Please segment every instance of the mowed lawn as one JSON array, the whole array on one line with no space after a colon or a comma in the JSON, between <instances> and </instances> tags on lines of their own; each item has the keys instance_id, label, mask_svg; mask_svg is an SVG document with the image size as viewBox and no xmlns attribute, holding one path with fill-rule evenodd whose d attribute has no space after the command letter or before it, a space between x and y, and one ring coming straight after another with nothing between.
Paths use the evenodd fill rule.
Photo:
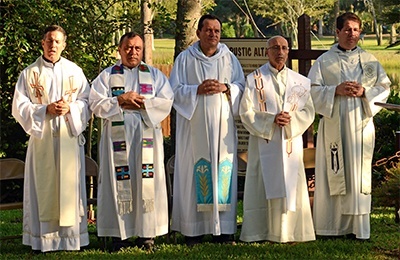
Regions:
<instances>
[{"instance_id":1,"label":"mowed lawn","mask_svg":"<svg viewBox=\"0 0 400 260\"><path fill-rule=\"evenodd\" d=\"M282 243L284 244L266 242L254 243L244 243L239 241L241 219L242 213L242 202L239 200L238 215L238 230L235 236L238 245L222 245L210 243L211 237L207 235L205 243L192 247L187 247L184 243L183 237L179 234L171 235L168 241L167 236L157 237L156 242L156 248L152 251L144 251L135 247L130 247L118 252L110 252L112 243L108 240L106 249L102 250L102 241L97 238L95 224L89 224L90 236L90 245L77 252L65 252L33 253L29 247L22 245L21 238L4 241L0 241L0 259L125 259L129 258L136 259L364 259L399 259L400 226L394 222L394 208L373 207L371 218L371 239L365 242L344 238L322 238L318 237L316 241L301 243ZM0 236L21 234L22 226L22 210L0 211Z\"/></svg>"}]
</instances>

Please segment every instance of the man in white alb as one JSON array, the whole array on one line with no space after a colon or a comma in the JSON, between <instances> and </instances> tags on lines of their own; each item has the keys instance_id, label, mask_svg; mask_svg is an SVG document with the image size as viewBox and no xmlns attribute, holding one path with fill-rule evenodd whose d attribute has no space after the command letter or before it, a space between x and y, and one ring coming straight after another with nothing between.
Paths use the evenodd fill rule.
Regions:
<instances>
[{"instance_id":1,"label":"man in white alb","mask_svg":"<svg viewBox=\"0 0 400 260\"><path fill-rule=\"evenodd\" d=\"M175 94L174 107L176 111L176 158L175 163L172 222L172 230L178 231L185 235L187 245L193 245L201 242L204 235L212 233L214 242L223 243L233 243L232 236L236 230L237 178L237 140L234 116L238 111L238 106L244 85L244 77L240 63L226 45L219 43L221 30L221 21L213 15L205 15L200 18L197 33L199 40L178 56L175 62L170 78L170 82Z\"/></svg>"},{"instance_id":2,"label":"man in white alb","mask_svg":"<svg viewBox=\"0 0 400 260\"><path fill-rule=\"evenodd\" d=\"M141 36L133 32L128 32L121 37L118 49L121 59L114 65L103 70L93 83L89 99L91 109L96 116L104 120L104 127L100 143L100 165L98 193L97 227L99 236L113 237L113 250L118 250L131 244L127 239L134 236L138 237L135 242L137 246L152 249L154 242L154 237L166 234L169 226L167 196L164 163L163 138L161 124L162 120L168 116L172 107L173 99L173 93L167 78L161 71L142 62L143 54L143 41Z\"/></svg>"},{"instance_id":3,"label":"man in white alb","mask_svg":"<svg viewBox=\"0 0 400 260\"><path fill-rule=\"evenodd\" d=\"M21 73L16 85L12 108L12 114L30 136L25 164L23 220L23 244L31 246L33 250L39 250L43 252L61 250L77 250L89 244L89 238L87 230L86 205L84 138L82 134L86 127L91 115L88 106L89 85L82 69L72 62L62 57L61 53L66 47L66 34L63 28L56 25L46 27L42 41L43 55Z\"/></svg>"},{"instance_id":4,"label":"man in white alb","mask_svg":"<svg viewBox=\"0 0 400 260\"><path fill-rule=\"evenodd\" d=\"M270 61L246 77L247 83L240 105L240 116L244 126L250 132L244 194L243 213L243 222L240 240L248 242L268 240L275 242L297 242L315 240L315 239L303 160L303 144L302 135L314 121L314 110L310 93L310 80L303 76L285 67L289 52L288 41L281 36L274 36L267 41L267 54Z\"/></svg>"},{"instance_id":5,"label":"man in white alb","mask_svg":"<svg viewBox=\"0 0 400 260\"><path fill-rule=\"evenodd\" d=\"M337 27L338 43L316 60L311 69L308 76L312 83L311 93L316 111L320 116L317 138L315 178L315 188L313 210L314 223L317 235L328 236L348 235L361 239L368 239L370 235L371 185L371 169L374 144L374 131L373 117L382 108L373 104L376 102L386 102L390 89L391 83L382 67L374 56L366 52L357 46L361 31L361 19L353 13L344 13L337 18Z\"/></svg>"}]
</instances>

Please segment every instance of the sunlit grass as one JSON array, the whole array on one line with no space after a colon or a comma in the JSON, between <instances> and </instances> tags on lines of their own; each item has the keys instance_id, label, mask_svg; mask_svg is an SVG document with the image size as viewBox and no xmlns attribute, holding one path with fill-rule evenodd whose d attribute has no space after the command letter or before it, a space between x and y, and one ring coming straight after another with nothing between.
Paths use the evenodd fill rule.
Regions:
<instances>
[{"instance_id":1,"label":"sunlit grass","mask_svg":"<svg viewBox=\"0 0 400 260\"><path fill-rule=\"evenodd\" d=\"M330 239L318 237L316 241L301 243L282 244L265 242L259 243L245 243L238 241L240 233L240 225L235 236L238 242L236 246L212 244L210 235L205 237L205 243L191 248L185 246L183 236L179 234L173 235L168 243L166 236L156 238L157 250L150 252L141 250L135 247L131 247L115 253L109 253L110 244L109 240L106 251L101 250L102 243L95 235L96 228L94 224L89 226L90 236L90 245L79 252L54 252L43 254L33 254L28 246L23 246L20 239L9 240L0 242L0 259L125 259L129 258L140 259L372 259L398 259L400 235L399 224L394 223L394 208L374 207L371 214L371 240L364 242L344 238ZM22 210L13 210L11 211L0 211L1 224L0 225L1 235L21 234L22 226ZM239 200L238 211L238 223L241 223L242 214L242 202ZM11 229L7 227L18 224Z\"/></svg>"},{"instance_id":2,"label":"sunlit grass","mask_svg":"<svg viewBox=\"0 0 400 260\"><path fill-rule=\"evenodd\" d=\"M153 60L153 64L172 64L173 62L174 51L175 41L174 39L155 39L154 41Z\"/></svg>"}]
</instances>

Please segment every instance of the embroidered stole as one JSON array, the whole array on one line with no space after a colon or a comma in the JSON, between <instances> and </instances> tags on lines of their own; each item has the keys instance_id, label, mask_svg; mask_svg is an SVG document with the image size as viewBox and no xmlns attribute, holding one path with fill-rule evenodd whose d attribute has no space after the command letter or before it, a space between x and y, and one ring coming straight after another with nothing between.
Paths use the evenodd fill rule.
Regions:
<instances>
[{"instance_id":1,"label":"embroidered stole","mask_svg":"<svg viewBox=\"0 0 400 260\"><path fill-rule=\"evenodd\" d=\"M143 124L144 128L143 132L142 147L142 190L143 208L144 212L150 212L154 210L155 189L154 178L155 171L154 168L154 152L153 148L154 144L154 129ZM150 71L147 65L142 62L139 66L139 80L140 94L148 99L153 97L155 95Z\"/></svg>"},{"instance_id":2,"label":"embroidered stole","mask_svg":"<svg viewBox=\"0 0 400 260\"><path fill-rule=\"evenodd\" d=\"M333 106L332 116L323 118L326 124L324 129L325 143L324 142L325 148L327 168L328 182L331 196L338 195L346 195L346 184L344 168L343 146L342 145L341 132L340 109L339 100L335 100L335 104ZM372 155L373 147L370 146L373 142L367 134L363 134L362 139L362 173L361 188L360 192L366 194L371 194L371 189L372 171L371 167L372 163ZM369 56L364 52L359 52L361 65L363 71L362 76L362 84L365 88L369 88L373 86L377 79L378 75L376 75L377 68L375 67L374 62L369 60ZM329 67L329 71L338 71L338 73L323 73L330 76L325 79L325 85L336 85L341 82L341 73L340 60L337 54L333 53L336 56L326 61L326 67ZM364 128L372 117L372 113L367 99L364 96L361 101L362 103L365 116L362 123Z\"/></svg>"},{"instance_id":3,"label":"embroidered stole","mask_svg":"<svg viewBox=\"0 0 400 260\"><path fill-rule=\"evenodd\" d=\"M272 142L267 142L263 139L259 138L258 142L261 161L261 167L263 174L266 199L282 198L286 198L286 208L290 211L296 211L296 199L297 181L300 161L302 150L302 137L290 138L286 136L291 136L290 125L284 127L282 131L276 128L274 135L280 132L282 136L273 138ZM287 82L282 82L278 79L277 83L281 85L280 89L284 91L283 111L292 112L303 109L310 95L310 83L303 77L288 69L287 72L287 77L282 79ZM256 93L260 111L267 111L273 114L279 113L279 106L276 99L276 90L268 67L264 67L267 71L262 74L261 70L257 69L257 73L251 74L255 79L255 87ZM273 168L270 164L272 159L264 157L271 153L271 149L282 150L283 168L277 165ZM276 172L282 171L282 175Z\"/></svg>"},{"instance_id":4,"label":"embroidered stole","mask_svg":"<svg viewBox=\"0 0 400 260\"><path fill-rule=\"evenodd\" d=\"M230 99L223 93L211 95L203 95L199 96L197 106L190 121L191 127L195 132L191 133L193 148L194 163L193 174L196 189L197 205L197 211L212 211L215 216L219 211L231 211L231 195L234 156L236 153L236 138L235 131L229 131L229 129L235 129L235 124L231 108ZM218 67L220 82L227 82L228 77L223 75L225 70L221 66L219 62ZM195 81L202 82L201 78L196 78ZM201 77L205 78L205 71Z\"/></svg>"},{"instance_id":5,"label":"embroidered stole","mask_svg":"<svg viewBox=\"0 0 400 260\"><path fill-rule=\"evenodd\" d=\"M118 214L122 215L127 214L133 211L133 205L131 180L131 173L128 160L124 119L119 115L112 119L111 128L111 138L113 145L113 166L115 170L116 177L117 199ZM154 199L155 195L154 186L153 142L153 128L146 128L142 134L142 168L141 172L142 176L142 194L144 211L147 212L154 210ZM111 71L110 82L112 96L117 96L125 93L125 79L123 69L123 64L114 66ZM153 97L154 95L150 71L146 64L141 63L138 70L140 94L146 97Z\"/></svg>"},{"instance_id":6,"label":"embroidered stole","mask_svg":"<svg viewBox=\"0 0 400 260\"><path fill-rule=\"evenodd\" d=\"M235 127L226 95L222 94L218 94L199 99L196 110L191 120L192 128L197 131L191 135L192 141L194 145L193 150L195 160L194 171L194 177L196 189L197 203L197 211L230 211L231 207L231 191L233 160L233 156L234 142L228 140L234 140L234 135L227 130L231 127ZM212 162L211 158L216 158L218 163Z\"/></svg>"},{"instance_id":7,"label":"embroidered stole","mask_svg":"<svg viewBox=\"0 0 400 260\"><path fill-rule=\"evenodd\" d=\"M54 157L53 134L51 128L52 121L51 116L46 115L44 130L42 139L31 137L33 141L34 171L34 178L37 195L39 212L39 220L45 222L58 220L60 226L71 226L75 224L76 217L79 213L76 204L79 198L79 193L74 191L79 190L78 158L79 152L77 137L72 136L68 125L66 116L58 118L60 123L59 128L60 151L59 152L60 164L59 175ZM56 84L46 82L47 78L42 74L43 64L42 58L38 58L36 62L27 70L27 79L28 93L33 104L48 104L51 102L48 97L49 87L58 88ZM72 76L67 77L68 73L68 68L61 63L62 69L62 93L64 93L64 101L71 102L76 99L77 84Z\"/></svg>"}]
</instances>

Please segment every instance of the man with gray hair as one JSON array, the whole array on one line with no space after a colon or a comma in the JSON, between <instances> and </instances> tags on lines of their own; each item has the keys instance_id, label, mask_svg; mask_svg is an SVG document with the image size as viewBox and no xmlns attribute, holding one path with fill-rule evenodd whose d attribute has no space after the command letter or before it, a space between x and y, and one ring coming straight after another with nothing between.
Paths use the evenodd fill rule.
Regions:
<instances>
[{"instance_id":1,"label":"man with gray hair","mask_svg":"<svg viewBox=\"0 0 400 260\"><path fill-rule=\"evenodd\" d=\"M310 81L305 77L287 68L285 64L288 58L289 48L287 40L281 36L274 36L267 41L267 54L270 61L247 76L246 87L240 105L240 116L244 126L250 132L248 152L248 159L244 191L243 214L243 222L240 240L248 242L268 240L283 243L315 240L314 232L303 161L303 144L302 135L314 120L314 110L310 94Z\"/></svg>"}]
</instances>

